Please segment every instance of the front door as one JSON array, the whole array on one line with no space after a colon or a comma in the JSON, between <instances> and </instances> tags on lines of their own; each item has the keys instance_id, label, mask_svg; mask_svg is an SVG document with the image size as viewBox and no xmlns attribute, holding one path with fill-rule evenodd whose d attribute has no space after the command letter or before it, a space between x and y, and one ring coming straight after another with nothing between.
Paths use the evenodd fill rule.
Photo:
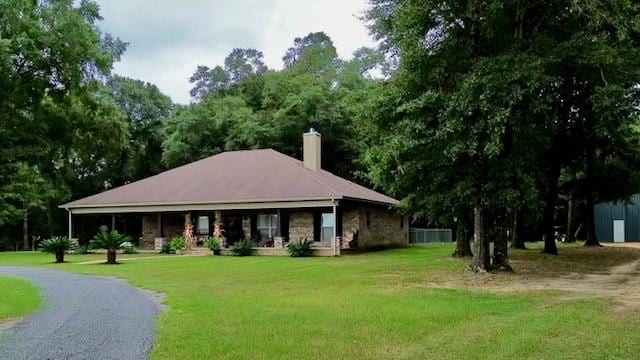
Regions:
<instances>
[{"instance_id":1,"label":"front door","mask_svg":"<svg viewBox=\"0 0 640 360\"><path fill-rule=\"evenodd\" d=\"M613 241L617 243L621 243L625 242L625 224L624 220L614 220L613 223Z\"/></svg>"},{"instance_id":2,"label":"front door","mask_svg":"<svg viewBox=\"0 0 640 360\"><path fill-rule=\"evenodd\" d=\"M223 215L224 231L224 235L226 239L227 246L232 246L244 237L242 226L242 215Z\"/></svg>"}]
</instances>

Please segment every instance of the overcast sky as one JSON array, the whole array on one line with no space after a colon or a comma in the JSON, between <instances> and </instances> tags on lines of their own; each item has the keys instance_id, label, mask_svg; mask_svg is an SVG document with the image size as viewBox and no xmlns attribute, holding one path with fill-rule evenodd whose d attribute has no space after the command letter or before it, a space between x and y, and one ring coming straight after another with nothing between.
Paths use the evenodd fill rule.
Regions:
<instances>
[{"instance_id":1,"label":"overcast sky","mask_svg":"<svg viewBox=\"0 0 640 360\"><path fill-rule=\"evenodd\" d=\"M187 104L190 100L188 79L198 65L222 65L225 57L233 48L255 48L264 52L266 64L271 68L281 69L282 63L281 58L294 39L316 31L325 31L332 39L341 57L349 58L354 50L363 46L374 46L366 28L358 18L366 7L366 0L178 0L97 0L101 7L101 14L104 18L100 25L102 29L130 43L121 61L115 65L115 73L154 83L175 102Z\"/></svg>"}]
</instances>

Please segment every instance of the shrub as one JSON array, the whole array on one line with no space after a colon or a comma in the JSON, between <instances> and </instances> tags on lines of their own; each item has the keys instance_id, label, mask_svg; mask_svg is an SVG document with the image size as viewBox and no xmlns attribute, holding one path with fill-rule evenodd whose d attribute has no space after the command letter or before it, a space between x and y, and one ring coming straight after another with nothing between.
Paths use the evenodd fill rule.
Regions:
<instances>
[{"instance_id":1,"label":"shrub","mask_svg":"<svg viewBox=\"0 0 640 360\"><path fill-rule=\"evenodd\" d=\"M64 263L64 255L65 251L74 250L77 246L77 241L72 240L65 236L60 237L54 237L43 241L40 245L42 251L55 254L56 263Z\"/></svg>"},{"instance_id":2,"label":"shrub","mask_svg":"<svg viewBox=\"0 0 640 360\"><path fill-rule=\"evenodd\" d=\"M252 246L253 248L253 242L249 239L244 238L230 248L231 253L235 256L249 256L251 255L253 251Z\"/></svg>"},{"instance_id":3,"label":"shrub","mask_svg":"<svg viewBox=\"0 0 640 360\"><path fill-rule=\"evenodd\" d=\"M161 248L160 253L163 254L174 254L175 252L171 247L171 243L169 242L164 242Z\"/></svg>"},{"instance_id":4,"label":"shrub","mask_svg":"<svg viewBox=\"0 0 640 360\"><path fill-rule=\"evenodd\" d=\"M212 251L214 255L216 255L220 254L221 242L217 237L210 237L205 241L204 245Z\"/></svg>"},{"instance_id":5,"label":"shrub","mask_svg":"<svg viewBox=\"0 0 640 360\"><path fill-rule=\"evenodd\" d=\"M174 238L170 241L170 248L176 253L180 252L182 250L186 247L186 241L184 237L183 236L179 236Z\"/></svg>"},{"instance_id":6,"label":"shrub","mask_svg":"<svg viewBox=\"0 0 640 360\"><path fill-rule=\"evenodd\" d=\"M130 242L126 242L121 245L122 251L123 249L123 254L137 254L138 252L135 246Z\"/></svg>"},{"instance_id":7,"label":"shrub","mask_svg":"<svg viewBox=\"0 0 640 360\"><path fill-rule=\"evenodd\" d=\"M87 254L91 253L89 243L85 243L83 244L79 244L77 248L73 251L77 254Z\"/></svg>"},{"instance_id":8,"label":"shrub","mask_svg":"<svg viewBox=\"0 0 640 360\"><path fill-rule=\"evenodd\" d=\"M115 230L109 232L102 231L95 236L91 242L91 248L96 249L107 249L107 264L117 264L116 257L116 250L120 248L125 243L131 241L130 237L119 233Z\"/></svg>"},{"instance_id":9,"label":"shrub","mask_svg":"<svg viewBox=\"0 0 640 360\"><path fill-rule=\"evenodd\" d=\"M314 241L306 239L296 242L290 243L287 249L288 252L291 257L309 257L313 256L313 251Z\"/></svg>"}]
</instances>

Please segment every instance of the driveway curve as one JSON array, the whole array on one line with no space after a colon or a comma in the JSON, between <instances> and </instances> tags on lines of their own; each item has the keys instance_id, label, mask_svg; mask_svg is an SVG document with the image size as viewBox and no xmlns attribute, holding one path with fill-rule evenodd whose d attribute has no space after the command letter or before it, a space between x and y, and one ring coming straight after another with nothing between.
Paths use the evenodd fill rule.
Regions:
<instances>
[{"instance_id":1,"label":"driveway curve","mask_svg":"<svg viewBox=\"0 0 640 360\"><path fill-rule=\"evenodd\" d=\"M155 320L160 311L160 307L150 294L129 285L123 281L102 277L73 274L56 270L0 266L0 275L23 277L31 281L40 289L44 301L43 308L35 314L27 318L8 330L0 332L0 359L7 360L42 359L147 359L153 343L155 330Z\"/></svg>"}]
</instances>

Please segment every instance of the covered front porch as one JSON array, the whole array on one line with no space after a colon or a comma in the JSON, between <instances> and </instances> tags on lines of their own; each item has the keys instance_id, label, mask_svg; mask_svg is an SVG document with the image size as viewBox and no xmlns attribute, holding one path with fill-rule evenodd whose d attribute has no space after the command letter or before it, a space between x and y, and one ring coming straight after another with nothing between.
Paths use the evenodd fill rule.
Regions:
<instances>
[{"instance_id":1,"label":"covered front porch","mask_svg":"<svg viewBox=\"0 0 640 360\"><path fill-rule=\"evenodd\" d=\"M251 239L256 255L286 255L286 249L289 243L306 239L314 241L315 254L323 256L338 256L342 249L357 248L357 224L344 231L343 224L346 215L348 223L352 223L353 213L358 210L355 204L333 200L329 202L316 202L315 206L244 208L215 209L197 208L182 210L167 208L144 212L124 211L96 214L87 209L73 209L69 214L70 237L77 237L79 233L74 224L83 222L83 218L92 217L101 218L102 228L115 229L138 239L140 250L159 251L163 244L178 236L183 236L187 244L185 251L189 253L209 253L204 244L208 238L215 237L221 240L222 254L228 254L230 248L243 239ZM140 225L135 233L130 233L119 224L131 224L137 221Z\"/></svg>"}]
</instances>

